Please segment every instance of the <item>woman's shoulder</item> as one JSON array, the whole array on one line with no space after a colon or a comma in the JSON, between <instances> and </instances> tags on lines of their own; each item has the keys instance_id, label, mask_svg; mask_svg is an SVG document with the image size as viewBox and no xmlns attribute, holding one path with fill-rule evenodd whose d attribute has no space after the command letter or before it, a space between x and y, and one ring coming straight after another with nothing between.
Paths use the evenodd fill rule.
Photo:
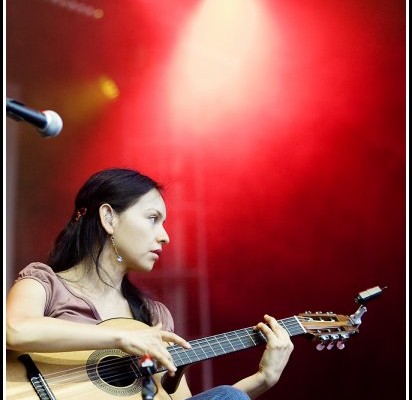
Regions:
<instances>
[{"instance_id":1,"label":"woman's shoulder","mask_svg":"<svg viewBox=\"0 0 412 400\"><path fill-rule=\"evenodd\" d=\"M17 281L21 279L28 278L36 279L45 282L58 279L55 273L51 267L41 262L33 262L29 264L19 272L17 277Z\"/></svg>"},{"instance_id":2,"label":"woman's shoulder","mask_svg":"<svg viewBox=\"0 0 412 400\"><path fill-rule=\"evenodd\" d=\"M33 262L21 270L16 281L27 279L32 279L37 281L44 287L46 294L46 302L44 315L52 317L75 321L95 324L101 320L93 304L86 299L69 290L68 288L50 266L41 262Z\"/></svg>"}]
</instances>

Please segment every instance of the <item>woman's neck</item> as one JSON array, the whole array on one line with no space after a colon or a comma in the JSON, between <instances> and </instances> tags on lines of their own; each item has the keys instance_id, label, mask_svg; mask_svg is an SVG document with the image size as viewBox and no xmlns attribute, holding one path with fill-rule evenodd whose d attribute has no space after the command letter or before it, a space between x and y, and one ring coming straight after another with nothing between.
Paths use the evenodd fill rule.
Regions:
<instances>
[{"instance_id":1,"label":"woman's neck","mask_svg":"<svg viewBox=\"0 0 412 400\"><path fill-rule=\"evenodd\" d=\"M93 260L84 260L65 271L59 273L60 277L71 282L83 290L96 293L105 293L114 289L120 292L123 279L126 272L125 268L118 262L109 258L102 252L99 262L98 268Z\"/></svg>"}]
</instances>

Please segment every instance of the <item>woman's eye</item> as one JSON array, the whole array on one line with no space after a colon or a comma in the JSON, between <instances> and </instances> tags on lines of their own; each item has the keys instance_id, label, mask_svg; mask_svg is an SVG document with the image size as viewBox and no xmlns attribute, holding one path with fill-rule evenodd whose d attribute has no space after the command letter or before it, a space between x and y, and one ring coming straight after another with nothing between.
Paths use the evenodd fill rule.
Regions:
<instances>
[{"instance_id":1,"label":"woman's eye","mask_svg":"<svg viewBox=\"0 0 412 400\"><path fill-rule=\"evenodd\" d=\"M153 223L157 221L158 217L156 216L150 216L149 218Z\"/></svg>"}]
</instances>

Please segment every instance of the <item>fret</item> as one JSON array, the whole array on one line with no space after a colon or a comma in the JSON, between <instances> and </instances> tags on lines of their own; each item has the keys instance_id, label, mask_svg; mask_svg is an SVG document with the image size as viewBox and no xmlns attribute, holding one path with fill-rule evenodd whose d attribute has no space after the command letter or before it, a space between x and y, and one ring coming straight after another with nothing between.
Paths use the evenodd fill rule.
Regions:
<instances>
[{"instance_id":1,"label":"fret","mask_svg":"<svg viewBox=\"0 0 412 400\"><path fill-rule=\"evenodd\" d=\"M285 329L286 329L289 335L290 337L291 335L291 331L289 330L287 324L282 321L278 321L279 324Z\"/></svg>"},{"instance_id":2,"label":"fret","mask_svg":"<svg viewBox=\"0 0 412 400\"><path fill-rule=\"evenodd\" d=\"M207 336L205 339L206 344L207 343L211 350L213 354L213 356L217 356L216 352L214 351L213 346L209 343L209 339Z\"/></svg>"},{"instance_id":3,"label":"fret","mask_svg":"<svg viewBox=\"0 0 412 400\"><path fill-rule=\"evenodd\" d=\"M208 354L205 352L207 351L205 351L203 346L200 346L200 350L201 350L205 357L202 356L202 359L206 359L209 358Z\"/></svg>"},{"instance_id":4,"label":"fret","mask_svg":"<svg viewBox=\"0 0 412 400\"><path fill-rule=\"evenodd\" d=\"M254 334L256 333L252 334L249 332L246 333L249 335L250 339L254 345L256 345L259 343L255 340L256 334Z\"/></svg>"},{"instance_id":5,"label":"fret","mask_svg":"<svg viewBox=\"0 0 412 400\"><path fill-rule=\"evenodd\" d=\"M236 349L233 344L232 341L229 340L229 344L231 347L232 351L236 351Z\"/></svg>"},{"instance_id":6,"label":"fret","mask_svg":"<svg viewBox=\"0 0 412 400\"><path fill-rule=\"evenodd\" d=\"M192 349L184 349L177 345L169 346L168 349L172 356L174 362L177 367L182 366L242 350L246 349L266 343L266 339L263 333L259 331L255 331L253 327L249 327L229 332L190 341ZM302 334L306 332L296 316L277 321L288 333L291 336Z\"/></svg>"},{"instance_id":7,"label":"fret","mask_svg":"<svg viewBox=\"0 0 412 400\"><path fill-rule=\"evenodd\" d=\"M176 356L178 357L180 362L181 362L181 365L183 365L187 363L187 361L190 361L188 357L185 358L187 359L185 359L181 357L181 353L176 351L175 352Z\"/></svg>"},{"instance_id":8,"label":"fret","mask_svg":"<svg viewBox=\"0 0 412 400\"><path fill-rule=\"evenodd\" d=\"M245 348L244 347L241 342L238 336L236 330L235 332L231 332L227 333L226 337L230 346L230 350L227 351L229 352L235 351L237 350Z\"/></svg>"},{"instance_id":9,"label":"fret","mask_svg":"<svg viewBox=\"0 0 412 400\"><path fill-rule=\"evenodd\" d=\"M306 332L296 316L293 317L278 321L281 326L285 328L288 332L290 336L293 336L305 333Z\"/></svg>"},{"instance_id":10,"label":"fret","mask_svg":"<svg viewBox=\"0 0 412 400\"><path fill-rule=\"evenodd\" d=\"M212 343L214 347L215 352L219 355L227 354L226 353L224 349L221 344L222 338L225 335L221 334L220 334L213 337L209 337L209 338Z\"/></svg>"}]
</instances>

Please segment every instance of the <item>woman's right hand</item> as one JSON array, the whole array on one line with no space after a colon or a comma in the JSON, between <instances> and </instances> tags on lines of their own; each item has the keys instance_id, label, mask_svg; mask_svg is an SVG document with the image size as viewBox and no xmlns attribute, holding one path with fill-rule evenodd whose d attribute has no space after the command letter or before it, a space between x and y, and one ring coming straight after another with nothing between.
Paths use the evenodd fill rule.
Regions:
<instances>
[{"instance_id":1,"label":"woman's right hand","mask_svg":"<svg viewBox=\"0 0 412 400\"><path fill-rule=\"evenodd\" d=\"M121 331L120 337L118 339L120 349L129 354L140 356L148 355L164 367L168 369L170 375L174 375L176 369L171 356L166 347L169 344L175 344L187 349L191 348L190 344L185 340L173 332L162 330L162 324L158 323L156 326L135 330L131 330Z\"/></svg>"}]
</instances>

